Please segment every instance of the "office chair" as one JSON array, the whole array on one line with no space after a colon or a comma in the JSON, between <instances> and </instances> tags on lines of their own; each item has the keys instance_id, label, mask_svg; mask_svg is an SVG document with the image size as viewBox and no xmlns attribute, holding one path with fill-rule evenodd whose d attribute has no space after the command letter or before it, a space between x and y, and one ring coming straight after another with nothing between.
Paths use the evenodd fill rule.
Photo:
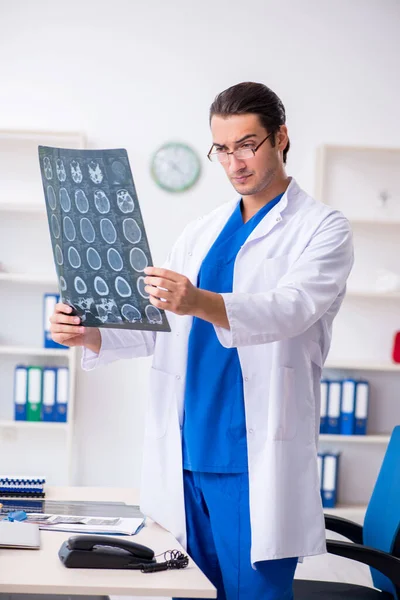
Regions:
<instances>
[{"instance_id":1,"label":"office chair","mask_svg":"<svg viewBox=\"0 0 400 600\"><path fill-rule=\"evenodd\" d=\"M327 552L366 564L370 567L373 583L376 589L363 586L335 582L294 580L294 600L400 600L400 425L393 430L367 510L363 525L332 515L325 515L326 529L345 536L352 542L327 540Z\"/></svg>"}]
</instances>

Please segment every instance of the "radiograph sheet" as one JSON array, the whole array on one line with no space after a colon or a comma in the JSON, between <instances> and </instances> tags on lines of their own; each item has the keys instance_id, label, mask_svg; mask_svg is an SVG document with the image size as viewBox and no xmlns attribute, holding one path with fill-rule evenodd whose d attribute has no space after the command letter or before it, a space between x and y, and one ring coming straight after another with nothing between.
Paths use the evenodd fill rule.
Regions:
<instances>
[{"instance_id":1,"label":"radiograph sheet","mask_svg":"<svg viewBox=\"0 0 400 600\"><path fill-rule=\"evenodd\" d=\"M153 263L126 150L75 150L39 146L39 158L50 233L61 298L63 302L73 307L85 326L134 329L160 331L170 331L166 315L151 304L145 290L144 269Z\"/></svg>"}]
</instances>

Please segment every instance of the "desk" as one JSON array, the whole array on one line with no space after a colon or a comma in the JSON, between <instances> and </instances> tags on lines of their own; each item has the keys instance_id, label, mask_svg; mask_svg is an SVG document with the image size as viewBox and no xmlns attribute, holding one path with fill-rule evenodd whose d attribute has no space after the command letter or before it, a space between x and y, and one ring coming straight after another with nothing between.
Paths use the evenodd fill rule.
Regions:
<instances>
[{"instance_id":1,"label":"desk","mask_svg":"<svg viewBox=\"0 0 400 600\"><path fill-rule=\"evenodd\" d=\"M66 569L58 557L58 551L63 541L69 537L69 533L61 532L41 531L41 550L32 550L0 549L0 593L31 594L102 595L157 596L165 597L208 598L216 598L216 590L191 559L188 567L181 570L171 570L148 574L133 570ZM128 504L138 504L138 495L134 490L126 489L72 487L70 488L48 488L46 495L46 499L59 500L75 500L122 501ZM182 549L173 536L155 523L148 520L147 525L132 539L152 548L156 555L170 549Z\"/></svg>"}]
</instances>

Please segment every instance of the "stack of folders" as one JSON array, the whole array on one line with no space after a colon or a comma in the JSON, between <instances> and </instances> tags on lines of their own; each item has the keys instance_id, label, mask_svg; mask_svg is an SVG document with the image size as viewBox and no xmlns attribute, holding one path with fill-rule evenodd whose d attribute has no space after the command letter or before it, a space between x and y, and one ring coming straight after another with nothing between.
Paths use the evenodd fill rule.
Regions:
<instances>
[{"instance_id":1,"label":"stack of folders","mask_svg":"<svg viewBox=\"0 0 400 600\"><path fill-rule=\"evenodd\" d=\"M339 453L333 453L327 452L318 454L318 466L320 482L320 488L323 508L335 508L337 500L338 481Z\"/></svg>"},{"instance_id":2,"label":"stack of folders","mask_svg":"<svg viewBox=\"0 0 400 600\"><path fill-rule=\"evenodd\" d=\"M43 367L18 365L15 367L14 394L15 421L32 421L67 422L69 389L69 369L66 367Z\"/></svg>"},{"instance_id":3,"label":"stack of folders","mask_svg":"<svg viewBox=\"0 0 400 600\"><path fill-rule=\"evenodd\" d=\"M43 316L44 348L55 349L66 349L67 347L63 345L59 344L52 339L50 329L50 318L53 314L55 309L56 304L60 301L60 296L57 294L44 294L43 301Z\"/></svg>"},{"instance_id":4,"label":"stack of folders","mask_svg":"<svg viewBox=\"0 0 400 600\"><path fill-rule=\"evenodd\" d=\"M352 379L347 379L338 381L323 379L321 382L321 410L320 433L325 434L358 435L365 435L367 431L368 412L369 400L369 382Z\"/></svg>"},{"instance_id":5,"label":"stack of folders","mask_svg":"<svg viewBox=\"0 0 400 600\"><path fill-rule=\"evenodd\" d=\"M0 498L45 498L45 478L41 477L26 477L4 476L0 476Z\"/></svg>"}]
</instances>

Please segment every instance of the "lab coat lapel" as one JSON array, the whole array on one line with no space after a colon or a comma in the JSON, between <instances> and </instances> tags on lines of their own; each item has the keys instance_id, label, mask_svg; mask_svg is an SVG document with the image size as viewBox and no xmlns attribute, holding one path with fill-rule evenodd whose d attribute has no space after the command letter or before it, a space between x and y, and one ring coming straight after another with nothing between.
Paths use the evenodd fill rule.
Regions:
<instances>
[{"instance_id":1,"label":"lab coat lapel","mask_svg":"<svg viewBox=\"0 0 400 600\"><path fill-rule=\"evenodd\" d=\"M297 193L298 185L294 179L292 178L290 183L285 193L276 206L272 208L248 237L243 247L246 245L266 236L282 221L282 214L286 209L291 196L295 193Z\"/></svg>"},{"instance_id":2,"label":"lab coat lapel","mask_svg":"<svg viewBox=\"0 0 400 600\"><path fill-rule=\"evenodd\" d=\"M190 259L187 263L186 275L190 280L193 285L197 286L197 281L198 275L202 262L224 226L236 207L240 199L235 199L235 200L227 204L216 217L212 224L212 226L208 225L207 229L200 232L200 239L197 237L189 241L189 250L188 255Z\"/></svg>"}]
</instances>

